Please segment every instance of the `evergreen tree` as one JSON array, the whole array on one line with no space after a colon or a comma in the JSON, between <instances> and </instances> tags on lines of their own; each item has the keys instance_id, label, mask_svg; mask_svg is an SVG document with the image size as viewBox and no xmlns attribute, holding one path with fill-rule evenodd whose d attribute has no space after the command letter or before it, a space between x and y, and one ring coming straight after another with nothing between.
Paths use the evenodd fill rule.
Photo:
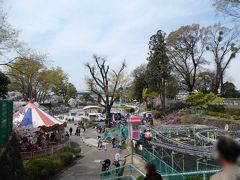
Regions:
<instances>
[{"instance_id":1,"label":"evergreen tree","mask_svg":"<svg viewBox=\"0 0 240 180\"><path fill-rule=\"evenodd\" d=\"M167 50L166 46L165 33L160 30L157 33L152 36L151 36L149 44L149 56L147 59L148 61L146 75L146 80L150 91L154 91L159 93L162 107L163 109L165 108L166 88L166 84L168 79L169 79L171 71L171 68L169 59L167 55Z\"/></svg>"}]
</instances>

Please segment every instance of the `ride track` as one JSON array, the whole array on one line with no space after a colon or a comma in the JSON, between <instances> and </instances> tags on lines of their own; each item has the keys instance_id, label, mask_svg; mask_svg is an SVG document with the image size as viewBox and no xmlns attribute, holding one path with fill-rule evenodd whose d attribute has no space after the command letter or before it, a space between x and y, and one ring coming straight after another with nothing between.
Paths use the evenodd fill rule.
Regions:
<instances>
[{"instance_id":1,"label":"ride track","mask_svg":"<svg viewBox=\"0 0 240 180\"><path fill-rule=\"evenodd\" d=\"M209 132L216 133L220 133L224 135L232 135L240 137L240 131L235 131L229 132L212 127L203 125L172 125L170 126L152 127L148 127L155 135L154 139L149 144L159 147L171 150L178 153L187 154L194 156L203 158L204 157L210 158L214 158L215 150L214 145L216 141L216 139L210 138L203 135ZM194 134L194 140L203 142L209 146L199 146L193 145L178 141L170 137L168 137L169 132L172 133L179 133L189 131L187 130L191 130Z\"/></svg>"}]
</instances>

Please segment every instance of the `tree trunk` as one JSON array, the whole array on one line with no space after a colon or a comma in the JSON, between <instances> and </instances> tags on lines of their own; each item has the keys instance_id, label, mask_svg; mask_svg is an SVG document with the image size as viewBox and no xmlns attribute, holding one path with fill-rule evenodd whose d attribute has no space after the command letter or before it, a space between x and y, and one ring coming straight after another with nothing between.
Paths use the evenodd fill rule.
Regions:
<instances>
[{"instance_id":1,"label":"tree trunk","mask_svg":"<svg viewBox=\"0 0 240 180\"><path fill-rule=\"evenodd\" d=\"M223 76L223 72L222 71L220 78L220 93L223 94L225 93L224 84Z\"/></svg>"},{"instance_id":2,"label":"tree trunk","mask_svg":"<svg viewBox=\"0 0 240 180\"><path fill-rule=\"evenodd\" d=\"M215 84L213 90L213 92L217 94L220 86L221 80L221 68L218 64L217 67L216 73L215 77L216 75L215 80Z\"/></svg>"},{"instance_id":3,"label":"tree trunk","mask_svg":"<svg viewBox=\"0 0 240 180\"><path fill-rule=\"evenodd\" d=\"M160 96L162 108L164 111L166 106L165 99L166 101L165 92L166 91L165 84L165 80L163 80L162 86L160 94Z\"/></svg>"},{"instance_id":4,"label":"tree trunk","mask_svg":"<svg viewBox=\"0 0 240 180\"><path fill-rule=\"evenodd\" d=\"M106 118L105 123L106 127L111 127L111 121L110 117L111 119L110 115L110 111L111 109L109 105L106 105L105 108L106 113L105 111L106 115Z\"/></svg>"}]
</instances>

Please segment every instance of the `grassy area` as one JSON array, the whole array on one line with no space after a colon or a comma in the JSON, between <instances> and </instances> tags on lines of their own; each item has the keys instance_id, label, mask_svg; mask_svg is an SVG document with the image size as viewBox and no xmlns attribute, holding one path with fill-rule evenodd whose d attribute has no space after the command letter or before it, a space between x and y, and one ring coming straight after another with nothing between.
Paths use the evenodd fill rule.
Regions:
<instances>
[{"instance_id":1,"label":"grassy area","mask_svg":"<svg viewBox=\"0 0 240 180\"><path fill-rule=\"evenodd\" d=\"M35 158L28 161L25 165L25 170L27 175L27 179L29 180L48 179L52 176L56 174L63 168L71 164L81 151L81 149L79 148L75 148L65 147L60 150L52 155L44 157Z\"/></svg>"}]
</instances>

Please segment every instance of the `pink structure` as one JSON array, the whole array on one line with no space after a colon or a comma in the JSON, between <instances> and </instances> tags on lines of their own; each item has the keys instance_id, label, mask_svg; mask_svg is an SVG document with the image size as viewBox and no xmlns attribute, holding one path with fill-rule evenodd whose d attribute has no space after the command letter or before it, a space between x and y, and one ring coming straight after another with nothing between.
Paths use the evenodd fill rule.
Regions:
<instances>
[{"instance_id":1,"label":"pink structure","mask_svg":"<svg viewBox=\"0 0 240 180\"><path fill-rule=\"evenodd\" d=\"M139 140L140 135L139 132L139 125L141 122L141 118L137 116L130 116L128 119L128 123L129 135L129 139L134 140L132 139L136 140Z\"/></svg>"}]
</instances>

